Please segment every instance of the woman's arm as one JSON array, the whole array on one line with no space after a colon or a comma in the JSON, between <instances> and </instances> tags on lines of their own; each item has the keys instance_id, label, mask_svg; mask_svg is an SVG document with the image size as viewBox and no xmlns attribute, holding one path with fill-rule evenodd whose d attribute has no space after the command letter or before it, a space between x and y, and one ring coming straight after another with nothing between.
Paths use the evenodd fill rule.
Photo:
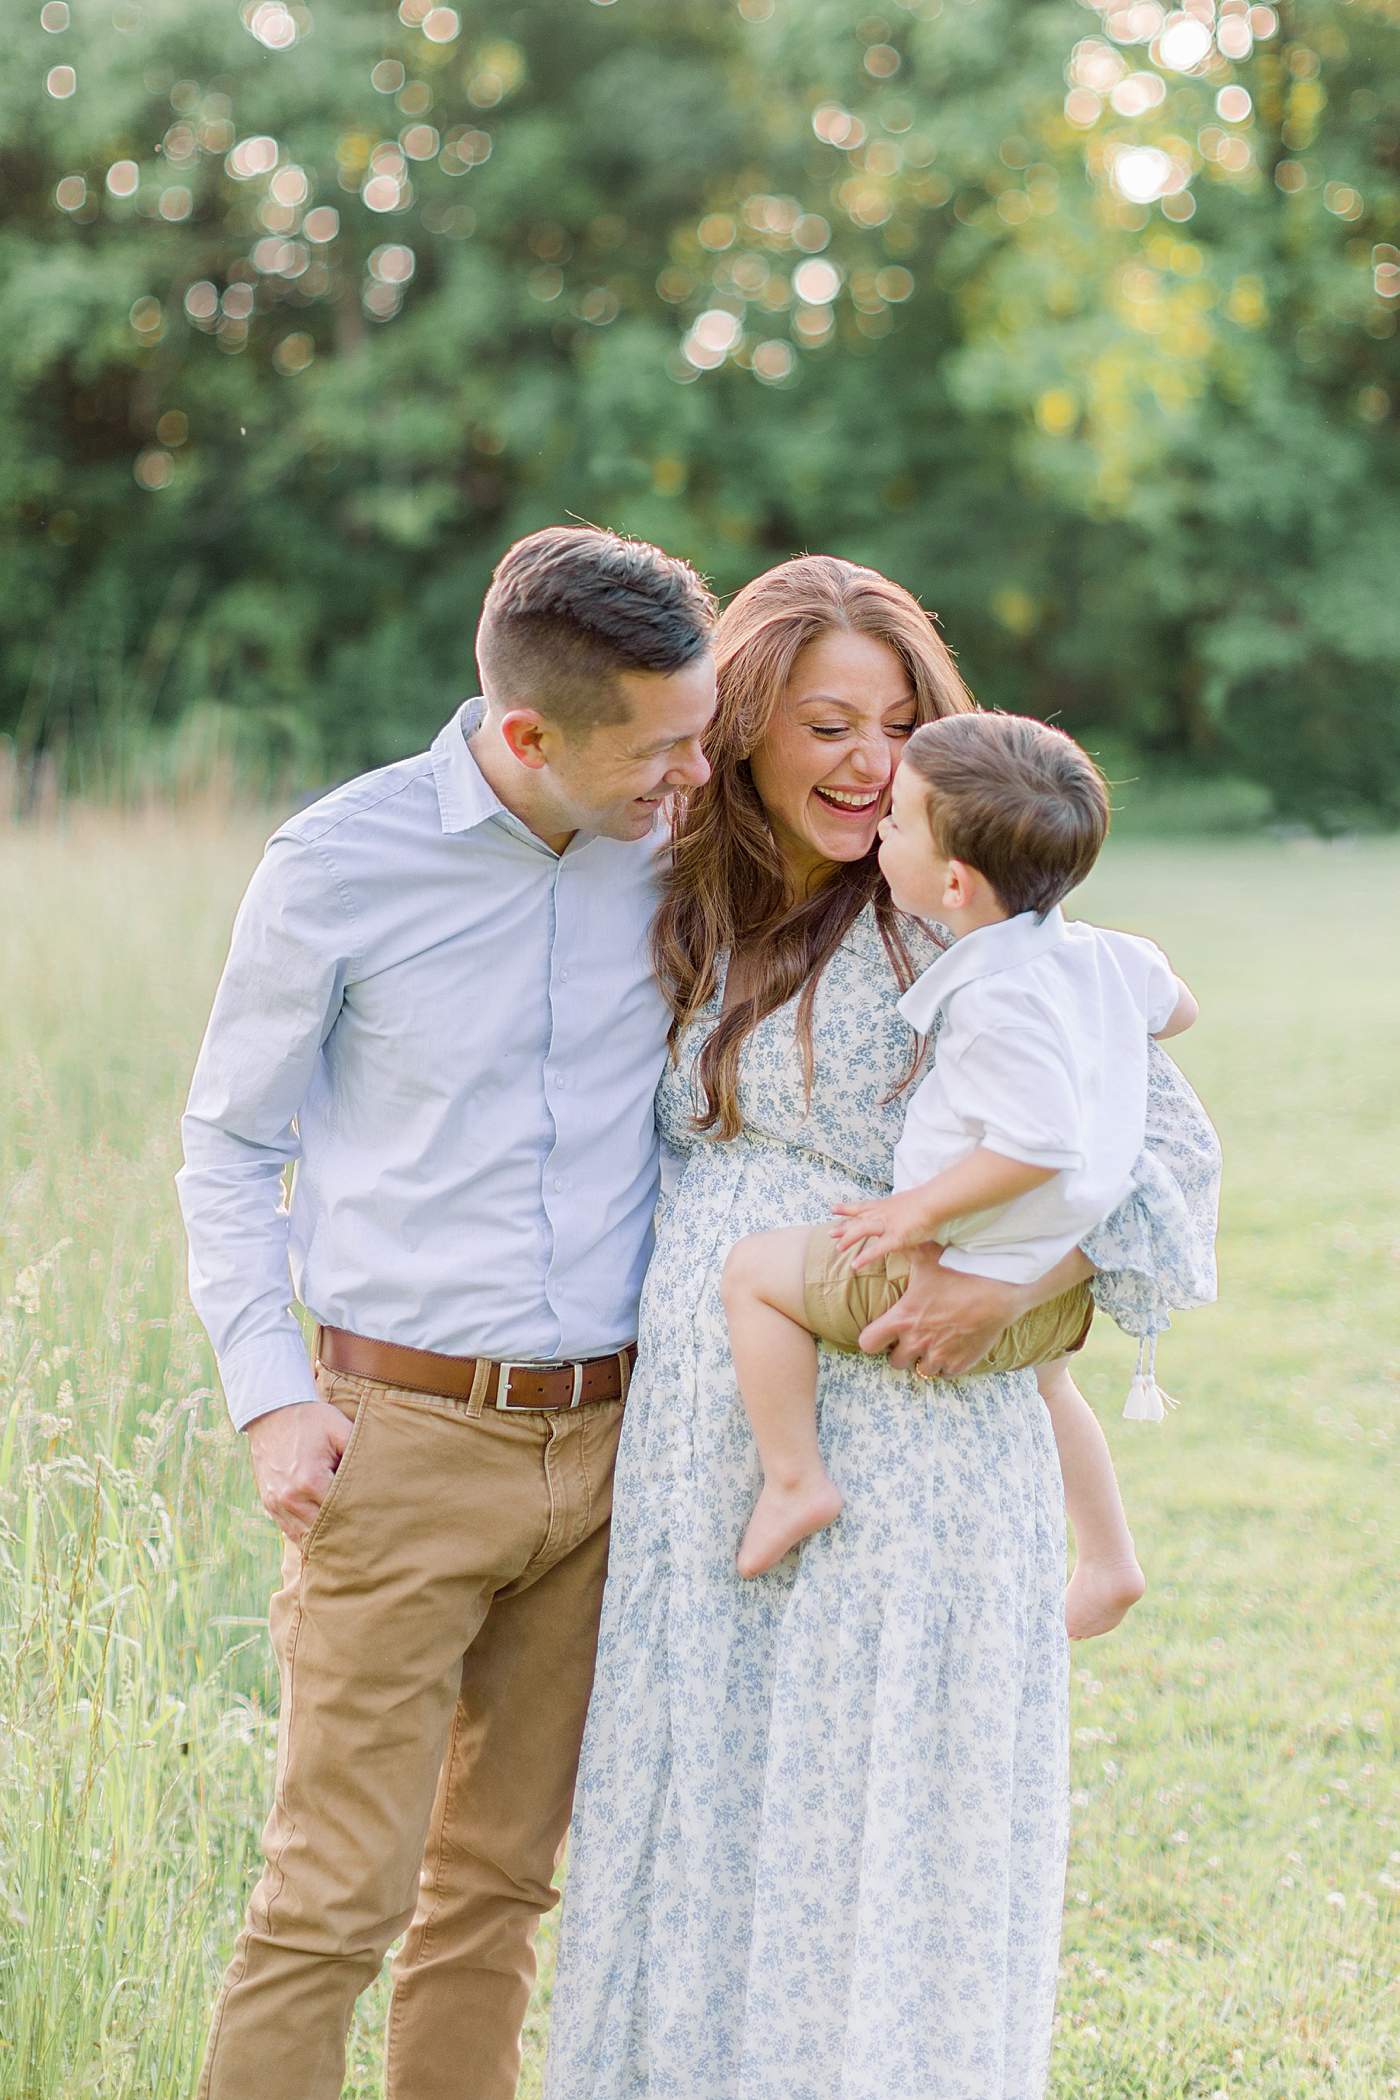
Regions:
<instances>
[{"instance_id":1,"label":"woman's arm","mask_svg":"<svg viewBox=\"0 0 1400 2100\"><path fill-rule=\"evenodd\" d=\"M942 1247L930 1243L912 1250L910 1284L896 1307L864 1330L860 1338L862 1350L875 1355L889 1351L893 1368L915 1370L927 1377L957 1377L983 1358L1004 1329L1033 1309L1094 1275L1094 1266L1078 1247L1072 1251L1034 1283L1017 1286L941 1268Z\"/></svg>"}]
</instances>

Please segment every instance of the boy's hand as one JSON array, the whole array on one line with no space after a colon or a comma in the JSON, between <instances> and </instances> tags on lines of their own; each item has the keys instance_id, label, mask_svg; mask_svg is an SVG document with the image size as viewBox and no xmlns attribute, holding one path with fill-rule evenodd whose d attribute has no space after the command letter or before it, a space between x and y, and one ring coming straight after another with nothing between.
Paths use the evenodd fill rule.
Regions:
<instances>
[{"instance_id":1,"label":"boy's hand","mask_svg":"<svg viewBox=\"0 0 1400 2100\"><path fill-rule=\"evenodd\" d=\"M911 1190L869 1203L834 1205L834 1214L849 1221L833 1228L832 1239L844 1252L865 1243L853 1266L860 1272L892 1253L907 1251L928 1241L934 1228L921 1190Z\"/></svg>"}]
</instances>

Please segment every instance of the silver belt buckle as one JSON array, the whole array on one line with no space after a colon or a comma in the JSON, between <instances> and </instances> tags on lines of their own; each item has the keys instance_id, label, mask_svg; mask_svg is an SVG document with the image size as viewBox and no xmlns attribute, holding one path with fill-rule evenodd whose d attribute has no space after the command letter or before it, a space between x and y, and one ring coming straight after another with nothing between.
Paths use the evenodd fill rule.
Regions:
<instances>
[{"instance_id":1,"label":"silver belt buckle","mask_svg":"<svg viewBox=\"0 0 1400 2100\"><path fill-rule=\"evenodd\" d=\"M566 1366L537 1362L503 1361L499 1362L496 1403L497 1409L507 1411L563 1411L554 1409L535 1407L522 1403L513 1403L510 1397L510 1379L515 1369L535 1371L558 1371ZM573 1363L573 1391L567 1406L570 1410L579 1406L582 1396L584 1364L576 1359Z\"/></svg>"}]
</instances>

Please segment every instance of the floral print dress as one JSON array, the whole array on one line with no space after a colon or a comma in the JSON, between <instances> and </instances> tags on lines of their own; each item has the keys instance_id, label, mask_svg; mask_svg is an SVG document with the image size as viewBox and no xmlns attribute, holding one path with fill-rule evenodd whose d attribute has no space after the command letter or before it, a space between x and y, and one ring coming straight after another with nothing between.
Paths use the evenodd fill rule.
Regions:
<instances>
[{"instance_id":1,"label":"floral print dress","mask_svg":"<svg viewBox=\"0 0 1400 2100\"><path fill-rule=\"evenodd\" d=\"M741 1068L742 1133L730 1143L698 1141L691 1126L694 1065L719 1003L689 1032L659 1094L662 1135L683 1166L660 1212L618 1465L609 1580L575 1814L545 2086L546 2100L1029 2100L1043 2094L1051 2030L1068 1819L1064 1512L1055 1445L1031 1372L924 1384L881 1361L822 1350L818 1399L823 1455L846 1500L841 1519L755 1582L738 1578L733 1558L761 1479L733 1374L717 1281L727 1250L744 1233L828 1217L832 1203L886 1192L915 1040L895 1009L898 988L872 914L863 913L822 976L815 1001L810 1102L790 1005L748 1037ZM1216 1158L1213 1133L1184 1081L1159 1053L1139 1190L1088 1246L1112 1311L1210 1296Z\"/></svg>"}]
</instances>

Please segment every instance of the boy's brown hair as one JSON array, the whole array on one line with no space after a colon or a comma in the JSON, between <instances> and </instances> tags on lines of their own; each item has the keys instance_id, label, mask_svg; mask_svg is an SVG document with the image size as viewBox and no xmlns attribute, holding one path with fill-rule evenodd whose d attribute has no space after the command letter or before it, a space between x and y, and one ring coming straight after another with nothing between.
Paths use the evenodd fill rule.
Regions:
<instances>
[{"instance_id":1,"label":"boy's brown hair","mask_svg":"<svg viewBox=\"0 0 1400 2100\"><path fill-rule=\"evenodd\" d=\"M1109 829L1110 805L1106 781L1090 757L1067 734L1035 719L978 710L925 723L909 740L904 757L926 787L929 823L939 852L983 874L1009 915L1032 911L1042 917L1090 873Z\"/></svg>"}]
</instances>

